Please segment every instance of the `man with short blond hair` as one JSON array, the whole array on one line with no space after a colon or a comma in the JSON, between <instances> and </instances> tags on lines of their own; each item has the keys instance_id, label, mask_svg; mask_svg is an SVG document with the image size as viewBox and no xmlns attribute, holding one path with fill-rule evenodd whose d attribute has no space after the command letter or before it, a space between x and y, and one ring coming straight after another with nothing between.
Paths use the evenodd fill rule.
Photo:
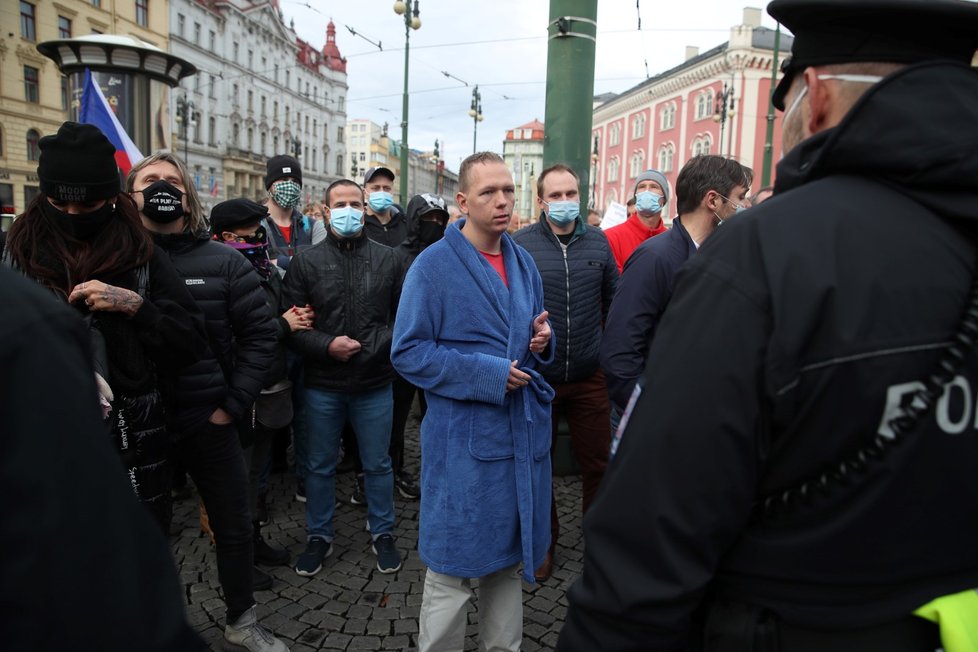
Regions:
<instances>
[{"instance_id":1,"label":"man with short blond hair","mask_svg":"<svg viewBox=\"0 0 978 652\"><path fill-rule=\"evenodd\" d=\"M419 532L419 555L428 568L425 579L418 644L421 651L464 649L469 578L479 578L479 621L481 644L485 649L518 651L522 641L522 589L518 565L523 564L523 579L534 582L533 570L542 562L549 544L550 481L550 403L554 392L539 372L553 357L552 335L545 310L540 276L531 257L506 233L514 209L514 180L500 155L485 152L469 156L461 166L456 201L466 216L448 228L443 238L421 251L407 274L394 333L392 363L404 378L425 391L428 409L421 426L422 496Z\"/></svg>"}]
</instances>

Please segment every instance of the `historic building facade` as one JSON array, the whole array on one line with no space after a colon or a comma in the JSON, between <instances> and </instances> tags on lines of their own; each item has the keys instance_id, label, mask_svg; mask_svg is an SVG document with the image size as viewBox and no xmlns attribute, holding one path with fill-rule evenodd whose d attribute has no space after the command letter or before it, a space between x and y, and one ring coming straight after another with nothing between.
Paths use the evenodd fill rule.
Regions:
<instances>
[{"instance_id":1,"label":"historic building facade","mask_svg":"<svg viewBox=\"0 0 978 652\"><path fill-rule=\"evenodd\" d=\"M285 25L277 0L170 0L171 52L193 63L200 71L173 90L171 103L174 149L186 159L206 208L222 200L235 197L264 199L265 160L277 154L291 154L302 163L304 201L322 201L328 183L346 174L346 60L340 55L333 22L325 26L325 45L320 49L298 38L292 25Z\"/></svg>"},{"instance_id":2,"label":"historic building facade","mask_svg":"<svg viewBox=\"0 0 978 652\"><path fill-rule=\"evenodd\" d=\"M503 157L513 176L516 193L514 213L519 225L527 224L535 218L536 179L543 168L544 134L544 124L537 119L507 131L503 146Z\"/></svg>"},{"instance_id":3,"label":"historic building facade","mask_svg":"<svg viewBox=\"0 0 978 652\"><path fill-rule=\"evenodd\" d=\"M593 114L594 162L592 166L593 204L601 211L612 202L625 203L631 195L635 177L644 170L654 168L664 173L673 188L679 171L688 159L698 154L718 154L732 157L753 169L755 174L754 190L761 187L774 56L775 31L760 25L761 9L745 8L743 24L731 27L730 40L703 53L689 47L686 61L677 67L659 74L616 96L601 96ZM780 159L780 114L775 114L771 162ZM779 61L790 51L792 38L781 34ZM676 211L674 201L669 215Z\"/></svg>"},{"instance_id":4,"label":"historic building facade","mask_svg":"<svg viewBox=\"0 0 978 652\"><path fill-rule=\"evenodd\" d=\"M55 63L37 51L37 44L47 41L100 34L130 35L166 51L168 45L168 17L165 3L155 0L5 0L0 5L0 24L5 25L0 37L0 211L5 217L22 212L38 191L37 162L39 154L38 141L42 136L55 133L62 122L71 117L74 99L69 78L61 73Z\"/></svg>"}]
</instances>

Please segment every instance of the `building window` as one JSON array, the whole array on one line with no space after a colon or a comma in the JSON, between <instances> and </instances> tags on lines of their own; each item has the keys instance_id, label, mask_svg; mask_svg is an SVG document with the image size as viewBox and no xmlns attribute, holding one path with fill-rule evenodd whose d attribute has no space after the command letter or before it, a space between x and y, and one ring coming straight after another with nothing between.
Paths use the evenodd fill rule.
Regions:
<instances>
[{"instance_id":1,"label":"building window","mask_svg":"<svg viewBox=\"0 0 978 652\"><path fill-rule=\"evenodd\" d=\"M29 205L40 193L40 190L38 186L28 185L24 185L24 193L25 207Z\"/></svg>"},{"instance_id":2,"label":"building window","mask_svg":"<svg viewBox=\"0 0 978 652\"><path fill-rule=\"evenodd\" d=\"M208 118L208 145L212 147L216 145L216 118L212 116Z\"/></svg>"},{"instance_id":3,"label":"building window","mask_svg":"<svg viewBox=\"0 0 978 652\"><path fill-rule=\"evenodd\" d=\"M342 126L337 126L337 142L341 143L346 141L345 140L344 127Z\"/></svg>"},{"instance_id":4,"label":"building window","mask_svg":"<svg viewBox=\"0 0 978 652\"><path fill-rule=\"evenodd\" d=\"M710 117L712 115L713 95L713 90L707 90L697 95L696 112L696 120Z\"/></svg>"},{"instance_id":5,"label":"building window","mask_svg":"<svg viewBox=\"0 0 978 652\"><path fill-rule=\"evenodd\" d=\"M279 106L277 101L273 101L273 120L277 120L278 116L278 110Z\"/></svg>"},{"instance_id":6,"label":"building window","mask_svg":"<svg viewBox=\"0 0 978 652\"><path fill-rule=\"evenodd\" d=\"M618 180L619 170L619 161L618 157L613 157L609 160L608 167L608 173L607 178L608 182L614 182Z\"/></svg>"},{"instance_id":7,"label":"building window","mask_svg":"<svg viewBox=\"0 0 978 652\"><path fill-rule=\"evenodd\" d=\"M36 22L35 5L21 0L20 6L21 36L25 39L32 41L36 41Z\"/></svg>"},{"instance_id":8,"label":"building window","mask_svg":"<svg viewBox=\"0 0 978 652\"><path fill-rule=\"evenodd\" d=\"M178 14L177 21L177 35L181 38L185 38L185 16L181 14Z\"/></svg>"},{"instance_id":9,"label":"building window","mask_svg":"<svg viewBox=\"0 0 978 652\"><path fill-rule=\"evenodd\" d=\"M620 123L614 123L609 129L609 146L615 146L619 145L620 141L620 132L621 128Z\"/></svg>"},{"instance_id":10,"label":"building window","mask_svg":"<svg viewBox=\"0 0 978 652\"><path fill-rule=\"evenodd\" d=\"M287 89L290 83L290 72L287 68L285 71L285 86Z\"/></svg>"},{"instance_id":11,"label":"building window","mask_svg":"<svg viewBox=\"0 0 978 652\"><path fill-rule=\"evenodd\" d=\"M707 155L710 154L712 143L710 135L705 136L694 140L692 146L692 152L693 156Z\"/></svg>"},{"instance_id":12,"label":"building window","mask_svg":"<svg viewBox=\"0 0 978 652\"><path fill-rule=\"evenodd\" d=\"M646 118L644 114L639 114L633 119L632 126L632 138L636 139L644 137L645 133L645 128Z\"/></svg>"},{"instance_id":13,"label":"building window","mask_svg":"<svg viewBox=\"0 0 978 652\"><path fill-rule=\"evenodd\" d=\"M273 135L273 150L272 155L276 155L279 151L279 138L277 135Z\"/></svg>"},{"instance_id":14,"label":"building window","mask_svg":"<svg viewBox=\"0 0 978 652\"><path fill-rule=\"evenodd\" d=\"M249 90L247 94L247 110L252 112L253 108L253 91Z\"/></svg>"},{"instance_id":15,"label":"building window","mask_svg":"<svg viewBox=\"0 0 978 652\"><path fill-rule=\"evenodd\" d=\"M40 134L36 129L29 129L26 134L26 140L27 156L29 161L38 161L40 154L39 144Z\"/></svg>"},{"instance_id":16,"label":"building window","mask_svg":"<svg viewBox=\"0 0 978 652\"><path fill-rule=\"evenodd\" d=\"M338 176L344 176L343 169L343 159L342 155L336 155L336 167L335 174Z\"/></svg>"},{"instance_id":17,"label":"building window","mask_svg":"<svg viewBox=\"0 0 978 652\"><path fill-rule=\"evenodd\" d=\"M215 31L209 29L209 50L213 53L216 47L216 36Z\"/></svg>"},{"instance_id":18,"label":"building window","mask_svg":"<svg viewBox=\"0 0 978 652\"><path fill-rule=\"evenodd\" d=\"M644 169L644 152L638 151L632 155L630 163L630 178L635 179Z\"/></svg>"},{"instance_id":19,"label":"building window","mask_svg":"<svg viewBox=\"0 0 978 652\"><path fill-rule=\"evenodd\" d=\"M201 25L195 22L194 27L194 44L200 45L201 31Z\"/></svg>"},{"instance_id":20,"label":"building window","mask_svg":"<svg viewBox=\"0 0 978 652\"><path fill-rule=\"evenodd\" d=\"M261 96L260 101L261 111L261 115L263 119L266 115L266 98L265 96Z\"/></svg>"},{"instance_id":21,"label":"building window","mask_svg":"<svg viewBox=\"0 0 978 652\"><path fill-rule=\"evenodd\" d=\"M279 68L279 67L277 63L274 66L273 81L278 84Z\"/></svg>"},{"instance_id":22,"label":"building window","mask_svg":"<svg viewBox=\"0 0 978 652\"><path fill-rule=\"evenodd\" d=\"M101 0L91 0L91 4L92 6L97 8L101 8L102 5Z\"/></svg>"},{"instance_id":23,"label":"building window","mask_svg":"<svg viewBox=\"0 0 978 652\"><path fill-rule=\"evenodd\" d=\"M24 83L25 101L32 103L39 103L39 69L29 66L24 66Z\"/></svg>"},{"instance_id":24,"label":"building window","mask_svg":"<svg viewBox=\"0 0 978 652\"><path fill-rule=\"evenodd\" d=\"M239 45L236 41L233 44L233 59L234 63L238 63L239 53Z\"/></svg>"},{"instance_id":25,"label":"building window","mask_svg":"<svg viewBox=\"0 0 978 652\"><path fill-rule=\"evenodd\" d=\"M58 30L59 38L64 39L72 38L72 22L69 18L58 15Z\"/></svg>"},{"instance_id":26,"label":"building window","mask_svg":"<svg viewBox=\"0 0 978 652\"><path fill-rule=\"evenodd\" d=\"M216 98L216 77L213 75L209 75L208 96L213 99Z\"/></svg>"},{"instance_id":27,"label":"building window","mask_svg":"<svg viewBox=\"0 0 978 652\"><path fill-rule=\"evenodd\" d=\"M267 154L266 145L267 147L267 134L264 129L260 134L260 149L259 153L264 156L268 155Z\"/></svg>"},{"instance_id":28,"label":"building window","mask_svg":"<svg viewBox=\"0 0 978 652\"><path fill-rule=\"evenodd\" d=\"M250 152L254 151L254 132L253 128L249 127L247 131L247 150Z\"/></svg>"},{"instance_id":29,"label":"building window","mask_svg":"<svg viewBox=\"0 0 978 652\"><path fill-rule=\"evenodd\" d=\"M252 71L254 66L253 65L253 50L249 49L247 53L247 64L249 71Z\"/></svg>"},{"instance_id":30,"label":"building window","mask_svg":"<svg viewBox=\"0 0 978 652\"><path fill-rule=\"evenodd\" d=\"M1 127L0 129L0 158L4 158L3 137L3 132Z\"/></svg>"},{"instance_id":31,"label":"building window","mask_svg":"<svg viewBox=\"0 0 978 652\"><path fill-rule=\"evenodd\" d=\"M61 78L61 99L62 109L66 111L70 108L70 93L69 80L67 76L63 75Z\"/></svg>"},{"instance_id":32,"label":"building window","mask_svg":"<svg viewBox=\"0 0 978 652\"><path fill-rule=\"evenodd\" d=\"M359 154L359 158L360 162L364 162L366 161L366 157L365 152L360 152Z\"/></svg>"},{"instance_id":33,"label":"building window","mask_svg":"<svg viewBox=\"0 0 978 652\"><path fill-rule=\"evenodd\" d=\"M137 24L143 27L148 27L148 8L149 0L135 0L135 4L136 20Z\"/></svg>"},{"instance_id":34,"label":"building window","mask_svg":"<svg viewBox=\"0 0 978 652\"><path fill-rule=\"evenodd\" d=\"M232 91L232 95L233 103L236 107L239 103L239 88L238 84L233 84Z\"/></svg>"},{"instance_id":35,"label":"building window","mask_svg":"<svg viewBox=\"0 0 978 652\"><path fill-rule=\"evenodd\" d=\"M232 124L232 146L236 148L239 147L239 139L240 131L239 126L236 122Z\"/></svg>"},{"instance_id":36,"label":"building window","mask_svg":"<svg viewBox=\"0 0 978 652\"><path fill-rule=\"evenodd\" d=\"M660 172L667 173L673 171L674 151L674 147L671 145L663 145L659 151L659 163L658 168Z\"/></svg>"},{"instance_id":37,"label":"building window","mask_svg":"<svg viewBox=\"0 0 978 652\"><path fill-rule=\"evenodd\" d=\"M674 128L675 124L676 107L675 103L667 104L662 111L661 115L660 130L666 130Z\"/></svg>"}]
</instances>

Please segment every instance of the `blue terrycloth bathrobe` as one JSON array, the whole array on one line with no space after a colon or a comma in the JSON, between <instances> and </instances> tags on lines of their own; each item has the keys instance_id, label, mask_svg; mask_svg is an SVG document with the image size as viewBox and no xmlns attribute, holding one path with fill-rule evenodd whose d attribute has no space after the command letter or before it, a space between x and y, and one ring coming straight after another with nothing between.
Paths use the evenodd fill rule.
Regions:
<instances>
[{"instance_id":1,"label":"blue terrycloth bathrobe","mask_svg":"<svg viewBox=\"0 0 978 652\"><path fill-rule=\"evenodd\" d=\"M523 577L533 583L533 572L544 559L550 537L551 469L550 455L551 433L550 404L555 393L536 370L553 359L554 340L545 351L546 360L528 351L533 319L544 311L542 281L532 258L505 233L501 242L509 287L460 231L466 220L460 220L448 228L443 239L423 250L411 267L405 280L394 330L391 360L400 375L425 391L428 408L421 427L422 464L419 551L421 559L434 571L457 577L481 577L523 561ZM505 385L512 359L533 379L527 386L507 393Z\"/></svg>"}]
</instances>

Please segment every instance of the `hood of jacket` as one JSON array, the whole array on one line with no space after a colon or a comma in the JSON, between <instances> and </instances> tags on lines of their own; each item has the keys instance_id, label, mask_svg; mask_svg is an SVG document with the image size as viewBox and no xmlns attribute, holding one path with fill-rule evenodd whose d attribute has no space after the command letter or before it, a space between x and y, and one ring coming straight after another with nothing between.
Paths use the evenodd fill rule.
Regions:
<instances>
[{"instance_id":1,"label":"hood of jacket","mask_svg":"<svg viewBox=\"0 0 978 652\"><path fill-rule=\"evenodd\" d=\"M212 240L209 231L203 230L195 233L189 230L186 230L181 232L172 234L152 233L153 241L160 247L166 251L171 253L178 254L188 251L200 243Z\"/></svg>"},{"instance_id":2,"label":"hood of jacket","mask_svg":"<svg viewBox=\"0 0 978 652\"><path fill-rule=\"evenodd\" d=\"M416 257L427 246L420 240L421 210L429 205L427 201L419 195L415 195L408 203L405 219L407 234L405 239L400 247L401 251L408 254L412 257ZM447 215L445 222L447 227Z\"/></svg>"},{"instance_id":3,"label":"hood of jacket","mask_svg":"<svg viewBox=\"0 0 978 652\"><path fill-rule=\"evenodd\" d=\"M872 87L862 96L839 124L802 142L784 157L777 167L776 192L780 193L829 175L869 176L948 218L968 221L978 227L978 101L978 71L961 64L936 62L914 65L897 71Z\"/></svg>"}]
</instances>

